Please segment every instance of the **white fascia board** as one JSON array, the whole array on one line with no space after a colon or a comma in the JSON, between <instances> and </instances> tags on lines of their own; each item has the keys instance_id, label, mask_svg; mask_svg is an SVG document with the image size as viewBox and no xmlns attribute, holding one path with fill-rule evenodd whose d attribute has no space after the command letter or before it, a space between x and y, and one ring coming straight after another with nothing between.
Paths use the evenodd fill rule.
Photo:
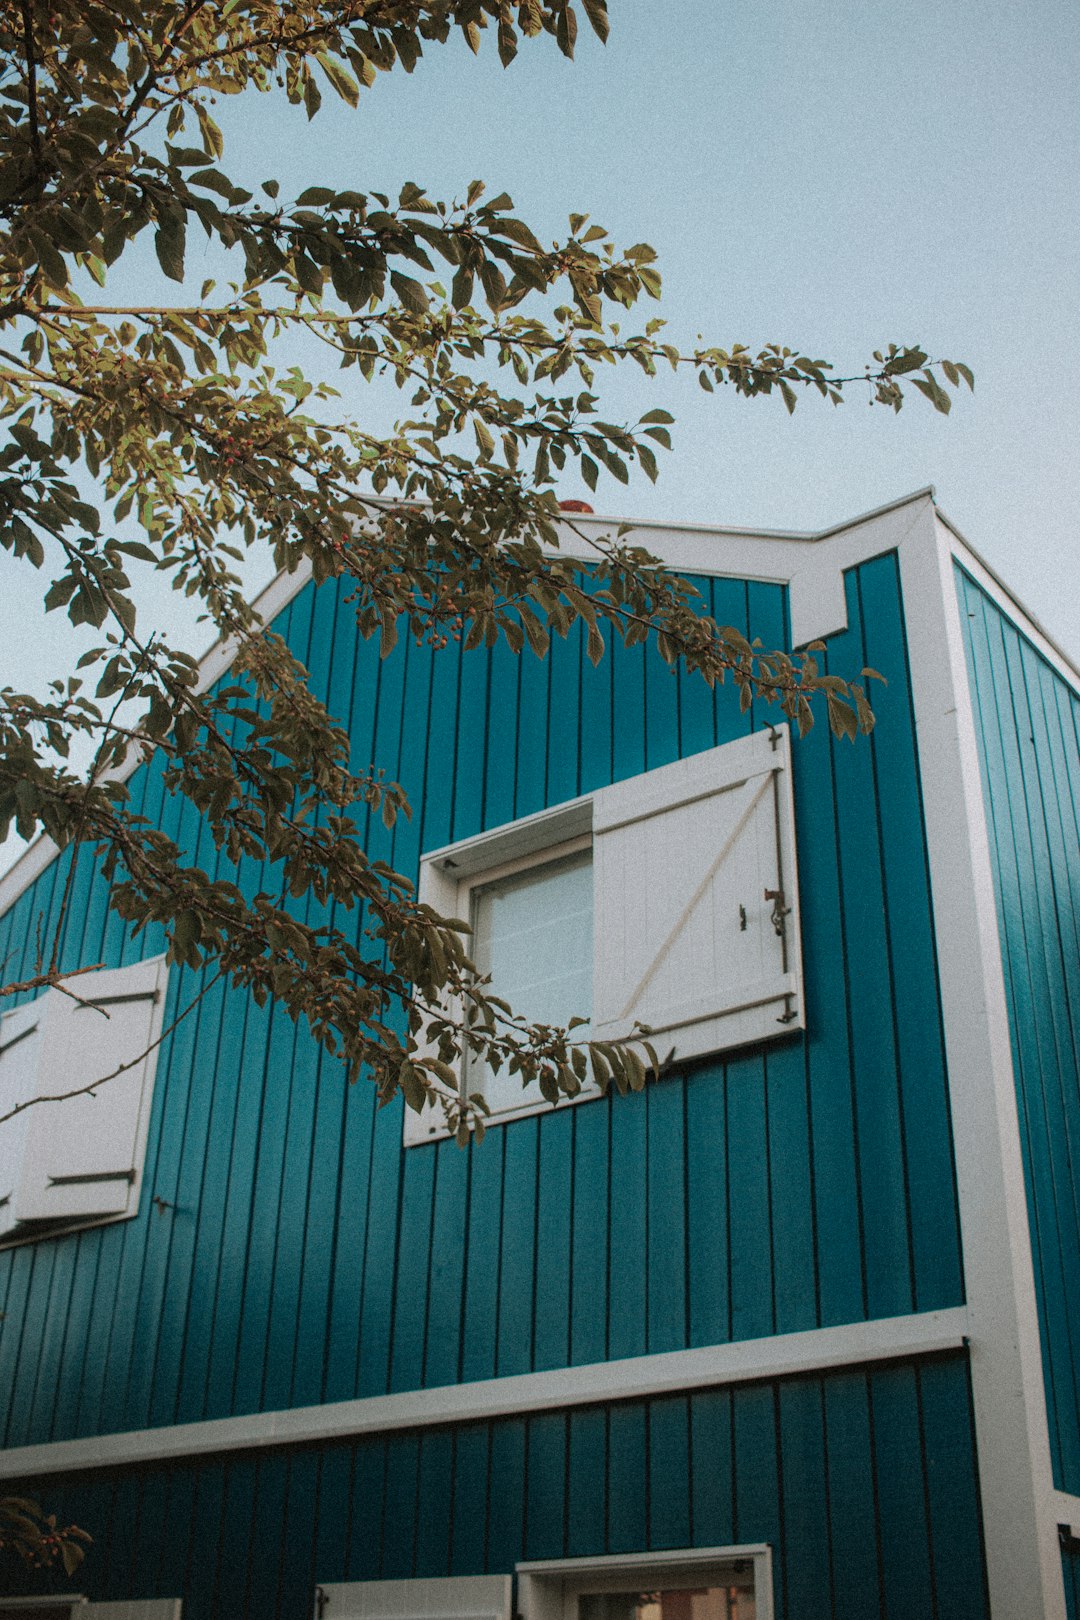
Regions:
<instances>
[{"instance_id":1,"label":"white fascia board","mask_svg":"<svg viewBox=\"0 0 1080 1620\"><path fill-rule=\"evenodd\" d=\"M306 1407L27 1446L0 1452L0 1479L18 1479L285 1445L312 1444L371 1434L469 1422L670 1394L957 1351L965 1346L969 1325L965 1307L949 1309L614 1361Z\"/></svg>"},{"instance_id":2,"label":"white fascia board","mask_svg":"<svg viewBox=\"0 0 1080 1620\"><path fill-rule=\"evenodd\" d=\"M970 1361L991 1610L994 1620L1065 1620L1065 1600L1052 1504L1052 1476L1033 1268L1002 962L983 790L953 564L954 540L929 508L899 552L930 875L970 1330Z\"/></svg>"},{"instance_id":3,"label":"white fascia board","mask_svg":"<svg viewBox=\"0 0 1080 1620\"><path fill-rule=\"evenodd\" d=\"M626 541L638 540L673 570L681 574L744 579L788 585L792 643L797 647L842 631L848 627L843 572L861 561L897 548L933 502L933 487L927 487L816 535L783 534L766 531L632 523ZM597 556L591 538L614 540L625 519L576 516L566 521L560 555L587 561Z\"/></svg>"},{"instance_id":4,"label":"white fascia board","mask_svg":"<svg viewBox=\"0 0 1080 1620\"><path fill-rule=\"evenodd\" d=\"M0 879L0 917L4 914L48 866L60 851L51 838L43 835L34 840ZM267 628L306 584L311 576L311 563L305 559L293 572L282 571L259 593L252 604L253 610ZM218 638L200 660L194 692L202 694L226 673L236 656L238 645L236 637ZM128 748L122 764L107 774L104 780L126 781L144 761L143 749L133 745Z\"/></svg>"},{"instance_id":5,"label":"white fascia board","mask_svg":"<svg viewBox=\"0 0 1080 1620\"><path fill-rule=\"evenodd\" d=\"M936 516L946 535L955 561L968 573L1010 621L1014 623L1036 649L1073 690L1080 694L1080 668L1027 609L1000 576L939 509Z\"/></svg>"}]
</instances>

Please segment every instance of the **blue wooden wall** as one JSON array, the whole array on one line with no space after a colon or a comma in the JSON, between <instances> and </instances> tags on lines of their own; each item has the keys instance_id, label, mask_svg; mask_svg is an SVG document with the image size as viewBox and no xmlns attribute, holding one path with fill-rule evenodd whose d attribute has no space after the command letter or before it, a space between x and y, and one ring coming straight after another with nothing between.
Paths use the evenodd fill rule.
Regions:
<instances>
[{"instance_id":1,"label":"blue wooden wall","mask_svg":"<svg viewBox=\"0 0 1080 1620\"><path fill-rule=\"evenodd\" d=\"M821 724L794 749L809 1032L724 1061L708 1061L639 1095L517 1121L464 1153L448 1142L402 1151L400 1103L381 1110L282 1015L215 986L161 1050L140 1214L134 1220L0 1252L0 1434L7 1446L511 1374L960 1304L962 1281L928 881L896 561L886 555L847 575L850 629L830 644L835 669L849 674L870 663L890 677L874 694L879 721L872 740L838 744ZM381 664L329 587L302 592L278 623L353 736L358 763L374 758L410 790L417 813L390 833L378 822L365 829L370 851L414 873L420 852L733 737L776 714L669 672L657 658L619 648L595 671L574 636L547 660L401 646ZM159 938L131 940L82 853L66 929L64 962L127 961L161 947ZM715 616L772 646L785 639L785 594L777 587L718 580L704 585ZM55 912L68 863L60 859L0 922L0 959L14 948L13 972L30 959L38 916ZM163 797L160 768L151 765L135 781L137 803L212 870L222 868L192 812ZM168 1019L187 1004L201 981L188 971L171 974ZM236 875L249 894L270 880L249 862ZM358 931L363 919L340 913L335 921Z\"/></svg>"},{"instance_id":2,"label":"blue wooden wall","mask_svg":"<svg viewBox=\"0 0 1080 1620\"><path fill-rule=\"evenodd\" d=\"M1017 1087L1055 1478L1058 1488L1080 1492L1080 1001L1080 699L968 575L957 573L984 783Z\"/></svg>"},{"instance_id":3,"label":"blue wooden wall","mask_svg":"<svg viewBox=\"0 0 1080 1620\"><path fill-rule=\"evenodd\" d=\"M1062 1561L1066 1600L1066 1608L1067 1620L1080 1620L1080 1553L1073 1551L1063 1551Z\"/></svg>"},{"instance_id":4,"label":"blue wooden wall","mask_svg":"<svg viewBox=\"0 0 1080 1620\"><path fill-rule=\"evenodd\" d=\"M366 1439L354 1444L217 1458L40 1485L65 1519L103 1528L78 1583L95 1599L182 1595L185 1620L309 1620L315 1582L511 1571L518 1560L766 1541L774 1547L777 1620L979 1620L988 1616L966 1364L961 1356L660 1399Z\"/></svg>"}]
</instances>

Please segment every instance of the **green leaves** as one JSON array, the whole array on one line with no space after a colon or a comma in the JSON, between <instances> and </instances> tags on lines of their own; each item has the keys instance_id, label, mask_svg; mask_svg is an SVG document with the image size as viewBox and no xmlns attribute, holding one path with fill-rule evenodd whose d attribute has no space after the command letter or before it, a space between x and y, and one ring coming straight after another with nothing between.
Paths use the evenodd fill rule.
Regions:
<instances>
[{"instance_id":1,"label":"green leaves","mask_svg":"<svg viewBox=\"0 0 1080 1620\"><path fill-rule=\"evenodd\" d=\"M609 21L606 0L582 0L583 9L594 31L600 40L606 43L609 33Z\"/></svg>"},{"instance_id":2,"label":"green leaves","mask_svg":"<svg viewBox=\"0 0 1080 1620\"><path fill-rule=\"evenodd\" d=\"M921 376L912 378L912 384L933 404L935 409L946 415L951 409L951 400L932 372L926 370Z\"/></svg>"},{"instance_id":3,"label":"green leaves","mask_svg":"<svg viewBox=\"0 0 1080 1620\"><path fill-rule=\"evenodd\" d=\"M87 1532L74 1525L61 1526L55 1515L45 1513L39 1503L33 1499L11 1495L0 1497L0 1549L11 1551L25 1564L35 1569L49 1568L59 1561L68 1577L72 1576L80 1566L93 1539Z\"/></svg>"},{"instance_id":4,"label":"green leaves","mask_svg":"<svg viewBox=\"0 0 1080 1620\"><path fill-rule=\"evenodd\" d=\"M362 829L410 814L406 792L351 746L282 642L258 623L242 583L246 558L334 582L357 633L391 659L410 641L431 660L498 645L545 658L553 639L579 634L593 663L616 637L714 684L732 680L744 709L757 700L805 729L823 708L836 735L854 738L874 723L862 685L820 670L816 654L763 649L710 619L700 598L624 533L582 527L594 558L587 573L558 550L573 515L559 510L559 492L658 476L658 451L671 449L671 413L658 404L635 422L604 418L597 379L628 363L654 381L685 369L707 390L781 399L789 412L806 391L835 405L856 381L877 401L899 410L909 383L941 411L970 370L918 346L889 346L854 380L797 348L708 345L682 352L639 310L662 289L651 246L621 246L584 212L551 244L515 215L511 197L473 181L459 200L435 201L413 180L391 195L311 184L290 204L272 176L253 194L231 177L222 131L209 114L217 97L283 88L278 110L304 130L328 87L350 107L373 82L459 31L474 51L494 47L507 65L535 38L572 55L580 18L604 41L609 23L604 0L450 0L446 6L348 6L316 0L269 8L244 0L188 9L181 31L166 0L87 10L62 0L35 75L48 154L36 156L16 115L0 123L1 295L8 358L0 363L0 538L7 560L43 570L44 608L96 633L78 673L40 695L0 692L0 826L98 846L115 908L134 931L163 923L177 961L215 961L236 985L302 1019L352 1076L369 1074L384 1102L401 1088L411 1108L440 1097L457 1132L483 1134L483 1107L456 1094L461 1053L472 1048L556 1100L589 1083L636 1091L661 1067L647 1041L584 1049L575 1031L530 1026L484 990L466 956L467 928L416 906L408 878L367 856ZM195 662L135 617L144 572L169 581L236 656L225 684L203 691ZM198 861L134 813L122 772L156 754L165 783L204 830ZM108 272L147 231L175 300L117 304ZM333 386L337 367L400 389L399 421L381 427L343 414ZM186 235L191 225L234 264L229 284L186 284ZM213 875L248 863L258 885ZM13 84L27 73L15 34ZM319 146L309 146L310 173L321 174ZM438 1014L448 994L462 1016Z\"/></svg>"},{"instance_id":5,"label":"green leaves","mask_svg":"<svg viewBox=\"0 0 1080 1620\"><path fill-rule=\"evenodd\" d=\"M156 255L160 266L165 275L176 282L182 282L184 278L185 243L186 233L184 223L170 214L155 233L154 242Z\"/></svg>"},{"instance_id":6,"label":"green leaves","mask_svg":"<svg viewBox=\"0 0 1080 1620\"><path fill-rule=\"evenodd\" d=\"M325 75L339 97L352 107L357 107L359 99L359 87L355 78L338 60L325 51L319 51L316 58Z\"/></svg>"},{"instance_id":7,"label":"green leaves","mask_svg":"<svg viewBox=\"0 0 1080 1620\"><path fill-rule=\"evenodd\" d=\"M414 279L394 270L390 277L391 286L404 307L417 315L426 312L429 302L427 295L422 285Z\"/></svg>"}]
</instances>

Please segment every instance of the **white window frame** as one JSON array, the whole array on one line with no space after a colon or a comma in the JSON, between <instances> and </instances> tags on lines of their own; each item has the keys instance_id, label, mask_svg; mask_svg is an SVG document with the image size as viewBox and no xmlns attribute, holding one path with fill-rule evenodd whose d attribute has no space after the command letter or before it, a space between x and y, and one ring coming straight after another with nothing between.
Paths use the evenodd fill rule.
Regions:
<instances>
[{"instance_id":1,"label":"white window frame","mask_svg":"<svg viewBox=\"0 0 1080 1620\"><path fill-rule=\"evenodd\" d=\"M673 1022L670 1039L662 1021L649 1020L662 1055L674 1040L678 1062L757 1043L805 1026L789 728L773 726L425 854L421 859L418 899L443 915L470 922L474 889L584 849L623 827L758 780L774 796L781 913L778 933L783 929L786 997L779 999L776 981L763 987L758 1000L751 985L746 1006L717 1012L692 1007ZM601 1018L602 988L613 981L604 897L597 888L594 921L592 1038L616 1042L630 1037L633 1019ZM449 1136L441 1110L431 1102L419 1114L406 1106L402 1140L406 1148ZM485 1125L501 1125L552 1107L538 1095L524 1095L519 1105L493 1112ZM588 1081L576 1096L563 1098L554 1106L564 1108L597 1098L600 1089ZM460 1003L448 997L445 1010L450 1017L460 1016ZM719 785L709 785L710 776L721 778ZM594 860L594 884L600 883Z\"/></svg>"},{"instance_id":2,"label":"white window frame","mask_svg":"<svg viewBox=\"0 0 1080 1620\"><path fill-rule=\"evenodd\" d=\"M422 858L417 898L445 916L471 922L473 890L592 847L592 798L590 794L431 852ZM445 1138L450 1134L440 1109L429 1103L420 1114L406 1106L402 1132L405 1147ZM520 1105L494 1113L484 1124L502 1124L552 1107L540 1097L524 1097ZM590 1081L575 1098L563 1097L556 1106L564 1107L596 1097L599 1091ZM460 997L447 998L446 1010L452 1018L461 1016Z\"/></svg>"},{"instance_id":3,"label":"white window frame","mask_svg":"<svg viewBox=\"0 0 1080 1620\"><path fill-rule=\"evenodd\" d=\"M72 993L107 1003L112 997L112 978L119 984L135 970L153 975L153 989L120 994L117 1000L146 999L152 1002L146 1044L150 1049L143 1065L133 1136L132 1162L125 1209L114 1211L94 1211L30 1218L0 1233L0 1249L41 1240L90 1227L133 1218L138 1212L168 983L168 968L165 953L116 969L98 969L71 979ZM63 1077L44 1073L44 1062L54 1027L49 1012L69 1009L61 990L50 989L38 997L0 1015L0 1055L4 1046L4 1026L16 1029L15 1041L22 1039L22 1027L37 1009L38 1017L33 1036L35 1073L30 1089L33 1095L64 1091ZM40 1148L40 1133L24 1124L40 1109L62 1109L66 1102L43 1102L6 1123L12 1130L12 1152L16 1165L11 1199L17 1199L24 1168L32 1161L35 1148Z\"/></svg>"},{"instance_id":4,"label":"white window frame","mask_svg":"<svg viewBox=\"0 0 1080 1620\"><path fill-rule=\"evenodd\" d=\"M518 1581L518 1609L522 1620L578 1620L577 1600L581 1595L601 1591L634 1591L643 1585L673 1587L699 1584L712 1573L721 1576L726 1565L749 1562L753 1564L756 1620L775 1620L771 1547L767 1542L706 1548L689 1548L569 1559L522 1562L516 1566Z\"/></svg>"}]
</instances>

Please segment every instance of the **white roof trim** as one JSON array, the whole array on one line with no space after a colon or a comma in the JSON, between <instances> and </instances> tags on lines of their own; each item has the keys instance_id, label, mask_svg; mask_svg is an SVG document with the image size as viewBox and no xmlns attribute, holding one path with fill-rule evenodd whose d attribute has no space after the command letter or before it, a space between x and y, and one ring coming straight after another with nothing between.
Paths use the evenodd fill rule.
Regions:
<instances>
[{"instance_id":1,"label":"white roof trim","mask_svg":"<svg viewBox=\"0 0 1080 1620\"><path fill-rule=\"evenodd\" d=\"M588 541L590 533L610 533L621 525L648 533L647 545L673 569L688 574L788 585L793 645L797 647L842 631L847 625L843 572L856 564L901 546L934 496L933 486L927 486L818 533L690 524L671 525L651 519L637 520L592 514L569 516L562 555L585 560L595 555ZM58 852L51 840L39 837L0 879L0 914L4 913L45 869ZM966 542L960 541L965 553L1008 598L1011 612L1057 667L1067 666L1070 680L1080 682L1078 670ZM311 563L303 562L294 572L280 572L256 598L252 607L269 626L311 579ZM220 638L201 659L196 691L206 690L228 670L236 651L234 640ZM114 777L125 780L141 761L141 752L133 747ZM959 540L955 526L943 519Z\"/></svg>"},{"instance_id":2,"label":"white roof trim","mask_svg":"<svg viewBox=\"0 0 1080 1620\"><path fill-rule=\"evenodd\" d=\"M936 515L950 537L950 548L954 558L1030 640L1037 650L1075 690L1080 691L1080 667L1027 608L995 569L963 535L959 528L938 508Z\"/></svg>"},{"instance_id":3,"label":"white roof trim","mask_svg":"<svg viewBox=\"0 0 1080 1620\"><path fill-rule=\"evenodd\" d=\"M50 837L40 836L29 845L0 879L0 915L4 914L49 865L60 851ZM252 606L265 625L269 625L305 586L311 576L311 564L305 560L294 572L282 571L256 596ZM200 660L195 691L201 693L214 684L229 668L238 650L235 638L218 638ZM109 779L123 781L132 775L143 760L142 749L132 745L127 751L123 764L107 774Z\"/></svg>"}]
</instances>

